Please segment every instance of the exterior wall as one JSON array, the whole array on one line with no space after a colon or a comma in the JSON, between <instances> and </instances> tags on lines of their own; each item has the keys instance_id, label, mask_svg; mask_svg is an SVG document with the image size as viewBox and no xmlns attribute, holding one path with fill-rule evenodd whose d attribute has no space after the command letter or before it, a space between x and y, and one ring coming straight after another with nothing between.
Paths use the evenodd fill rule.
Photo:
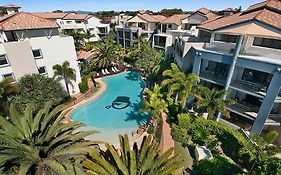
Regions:
<instances>
[{"instance_id":1,"label":"exterior wall","mask_svg":"<svg viewBox=\"0 0 281 175\"><path fill-rule=\"evenodd\" d=\"M27 38L23 41L19 41L11 42L0 44L0 54L6 54L7 58L10 65L2 67L0 67L0 80L3 80L3 75L13 73L15 78L18 79L22 76L26 74L38 73L38 68L44 65L47 71L47 76L53 77L54 73L52 67L56 64L61 64L65 61L68 61L70 63L70 67L74 68L76 72L76 82L73 81L73 87L69 87L71 94L78 93L79 91L78 83L81 82L81 78L79 69L77 61L76 50L75 52L74 42L72 37L64 37L54 36L50 38L44 37ZM33 49L41 49L42 54L42 58L35 59L32 53ZM62 86L65 86L64 82L61 82Z\"/></svg>"},{"instance_id":2,"label":"exterior wall","mask_svg":"<svg viewBox=\"0 0 281 175\"><path fill-rule=\"evenodd\" d=\"M207 18L203 16L196 13L192 15L187 18L186 18L183 20L182 21L183 24L200 24L205 21L207 20Z\"/></svg>"}]
</instances>

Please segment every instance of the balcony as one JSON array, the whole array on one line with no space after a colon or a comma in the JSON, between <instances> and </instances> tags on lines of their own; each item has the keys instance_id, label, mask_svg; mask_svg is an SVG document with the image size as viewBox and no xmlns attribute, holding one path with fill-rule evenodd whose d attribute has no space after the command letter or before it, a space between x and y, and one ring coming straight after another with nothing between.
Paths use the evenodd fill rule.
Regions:
<instances>
[{"instance_id":1,"label":"balcony","mask_svg":"<svg viewBox=\"0 0 281 175\"><path fill-rule=\"evenodd\" d=\"M266 91L266 87L256 83L248 81L242 80L236 80L232 82L230 86L233 89L240 91L245 92L251 95L255 96L259 98L263 98L265 95Z\"/></svg>"},{"instance_id":2,"label":"balcony","mask_svg":"<svg viewBox=\"0 0 281 175\"><path fill-rule=\"evenodd\" d=\"M205 81L206 81L216 84L223 86L224 86L225 82L226 82L227 76L222 73L223 72L210 71L204 70L200 70L200 75L199 73L200 78L204 80Z\"/></svg>"},{"instance_id":3,"label":"balcony","mask_svg":"<svg viewBox=\"0 0 281 175\"><path fill-rule=\"evenodd\" d=\"M248 103L244 101L240 101L236 103L235 104L228 107L227 109L232 112L244 117L251 120L255 120L255 117L256 119L258 113L259 107L252 104Z\"/></svg>"}]
</instances>

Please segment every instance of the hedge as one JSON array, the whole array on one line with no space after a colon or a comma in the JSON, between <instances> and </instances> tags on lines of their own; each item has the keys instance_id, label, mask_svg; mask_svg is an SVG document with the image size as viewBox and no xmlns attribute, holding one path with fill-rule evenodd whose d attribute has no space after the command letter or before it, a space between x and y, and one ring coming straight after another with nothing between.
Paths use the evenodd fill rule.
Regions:
<instances>
[{"instance_id":1,"label":"hedge","mask_svg":"<svg viewBox=\"0 0 281 175\"><path fill-rule=\"evenodd\" d=\"M88 77L87 76L83 78L81 83L77 84L79 85L80 92L83 93L87 92L89 88L88 87Z\"/></svg>"},{"instance_id":2,"label":"hedge","mask_svg":"<svg viewBox=\"0 0 281 175\"><path fill-rule=\"evenodd\" d=\"M182 139L187 137L191 137L191 140L197 144L201 144L196 137L196 131L200 130L204 130L208 135L215 135L221 143L221 146L225 154L236 162L242 162L242 166L248 168L251 166L251 162L254 160L255 154L255 150L251 148L253 147L249 140L246 139L243 134L238 131L231 128L225 125L212 120L207 120L202 117L198 117L187 114L178 114L179 125L174 125L172 129L174 139L181 138L181 139L176 141L181 142L188 139ZM181 144L187 144L186 142Z\"/></svg>"}]
</instances>

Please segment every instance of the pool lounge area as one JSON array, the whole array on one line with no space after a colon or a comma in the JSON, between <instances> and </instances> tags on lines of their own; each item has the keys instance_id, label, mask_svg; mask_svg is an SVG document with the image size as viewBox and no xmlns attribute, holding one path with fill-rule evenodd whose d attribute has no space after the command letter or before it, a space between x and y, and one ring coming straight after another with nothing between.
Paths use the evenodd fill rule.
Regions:
<instances>
[{"instance_id":1,"label":"pool lounge area","mask_svg":"<svg viewBox=\"0 0 281 175\"><path fill-rule=\"evenodd\" d=\"M150 121L151 117L149 113L139 111L142 109L143 91L147 84L141 78L140 73L131 71L128 72L124 72L116 75L105 77L104 81L107 85L107 89L98 99L94 100L79 108L74 111L71 116L72 120L81 122L87 125L83 130L96 130L100 132L96 134L91 135L89 139L97 141L108 142L115 145L119 141L118 134L128 134L130 140L132 140L131 133L136 131L140 126L146 124Z\"/></svg>"}]
</instances>

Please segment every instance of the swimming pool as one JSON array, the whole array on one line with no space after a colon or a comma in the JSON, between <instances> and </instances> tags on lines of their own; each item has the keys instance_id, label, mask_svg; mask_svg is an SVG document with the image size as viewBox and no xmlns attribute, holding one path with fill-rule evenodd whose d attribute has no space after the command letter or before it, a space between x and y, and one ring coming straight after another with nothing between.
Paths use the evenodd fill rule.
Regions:
<instances>
[{"instance_id":1,"label":"swimming pool","mask_svg":"<svg viewBox=\"0 0 281 175\"><path fill-rule=\"evenodd\" d=\"M104 80L108 87L106 91L101 97L96 100L89 103L75 110L71 117L73 120L81 122L87 125L87 129L94 129L99 131L101 133L92 135L91 139L113 143L118 143L118 134L126 134L131 135L131 132L136 131L139 126L146 123L150 120L151 116L148 112L140 112L140 109L142 109L142 92L145 87L145 82L141 78L138 72L129 71L131 72L126 72L113 76L106 77ZM127 108L123 109L115 109L112 107L110 107L112 103L118 96L122 96L129 97L131 103Z\"/></svg>"}]
</instances>

